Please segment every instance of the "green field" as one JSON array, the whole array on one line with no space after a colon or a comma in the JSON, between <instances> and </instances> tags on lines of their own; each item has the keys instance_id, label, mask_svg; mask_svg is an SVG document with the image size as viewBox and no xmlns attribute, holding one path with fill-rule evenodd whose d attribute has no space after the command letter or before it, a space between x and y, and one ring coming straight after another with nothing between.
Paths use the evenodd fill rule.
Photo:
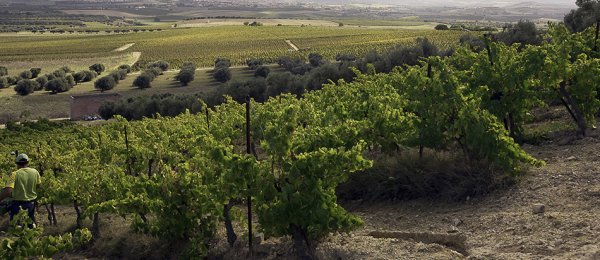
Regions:
<instances>
[{"instance_id":1,"label":"green field","mask_svg":"<svg viewBox=\"0 0 600 260\"><path fill-rule=\"evenodd\" d=\"M306 57L309 52L319 52L332 59L339 53L347 53L361 55L372 49L384 49L396 44L411 42L418 37L427 37L442 48L456 43L462 32L425 30L408 30L393 28L323 27L277 26L249 27L245 26L220 26L202 28L172 29L159 32L131 33L124 34L72 35L41 36L37 35L17 36L0 35L0 65L8 64L9 70L16 69L13 63L26 62L32 66L49 61L56 64L67 65L74 59L88 59L90 65L100 58L119 54L112 51L128 43L136 43L126 53L141 52L140 64L160 60L166 60L176 67L187 61L195 62L199 67L211 67L215 58L224 57L231 59L234 65L242 65L248 58L259 57L273 63L279 56L288 55ZM291 51L285 40L290 40L303 51L297 52Z\"/></svg>"}]
</instances>

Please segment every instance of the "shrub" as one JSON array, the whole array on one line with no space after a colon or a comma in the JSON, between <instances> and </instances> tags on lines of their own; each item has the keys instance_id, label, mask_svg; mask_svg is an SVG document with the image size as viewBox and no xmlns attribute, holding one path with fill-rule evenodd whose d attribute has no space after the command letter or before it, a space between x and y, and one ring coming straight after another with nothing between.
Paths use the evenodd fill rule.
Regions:
<instances>
[{"instance_id":1,"label":"shrub","mask_svg":"<svg viewBox=\"0 0 600 260\"><path fill-rule=\"evenodd\" d=\"M152 67L154 68L150 68L145 71L145 73L150 74L154 75L153 76L153 79L162 74L162 70L161 69L157 67Z\"/></svg>"},{"instance_id":2,"label":"shrub","mask_svg":"<svg viewBox=\"0 0 600 260\"><path fill-rule=\"evenodd\" d=\"M0 76L7 76L8 74L8 69L6 67L2 66L0 66Z\"/></svg>"},{"instance_id":3,"label":"shrub","mask_svg":"<svg viewBox=\"0 0 600 260\"><path fill-rule=\"evenodd\" d=\"M89 67L89 70L94 71L99 75L101 75L101 73L105 71L105 66L102 64L94 64Z\"/></svg>"},{"instance_id":4,"label":"shrub","mask_svg":"<svg viewBox=\"0 0 600 260\"><path fill-rule=\"evenodd\" d=\"M443 24L439 24L435 26L435 30L449 30L449 27L447 25Z\"/></svg>"},{"instance_id":5,"label":"shrub","mask_svg":"<svg viewBox=\"0 0 600 260\"><path fill-rule=\"evenodd\" d=\"M61 70L65 72L66 73L68 73L72 72L71 68L67 66L64 66L59 69L60 70Z\"/></svg>"},{"instance_id":6,"label":"shrub","mask_svg":"<svg viewBox=\"0 0 600 260\"><path fill-rule=\"evenodd\" d=\"M169 68L169 63L161 60L162 61L157 61L149 64L147 67L148 69L155 68L159 68L161 71L161 73L168 70Z\"/></svg>"},{"instance_id":7,"label":"shrub","mask_svg":"<svg viewBox=\"0 0 600 260\"><path fill-rule=\"evenodd\" d=\"M91 71L87 70L89 71L84 71L84 72L86 76L84 80L86 82L88 82L94 79L99 75L98 73L94 71Z\"/></svg>"},{"instance_id":8,"label":"shrub","mask_svg":"<svg viewBox=\"0 0 600 260\"><path fill-rule=\"evenodd\" d=\"M219 68L215 70L213 77L218 81L222 83L224 83L230 80L232 76L230 69L227 67L222 67L224 68Z\"/></svg>"},{"instance_id":9,"label":"shrub","mask_svg":"<svg viewBox=\"0 0 600 260\"><path fill-rule=\"evenodd\" d=\"M19 76L23 79L31 79L32 77L32 72L30 71L24 71L20 73Z\"/></svg>"},{"instance_id":10,"label":"shrub","mask_svg":"<svg viewBox=\"0 0 600 260\"><path fill-rule=\"evenodd\" d=\"M74 78L76 82L83 82L86 77L86 75L84 71L79 71L81 72L78 72L74 74L73 75Z\"/></svg>"},{"instance_id":11,"label":"shrub","mask_svg":"<svg viewBox=\"0 0 600 260\"><path fill-rule=\"evenodd\" d=\"M121 76L118 71L113 71L115 72L111 72L108 76L113 78L114 81L117 85L121 79Z\"/></svg>"},{"instance_id":12,"label":"shrub","mask_svg":"<svg viewBox=\"0 0 600 260\"><path fill-rule=\"evenodd\" d=\"M9 85L15 85L20 79L19 77L15 76L10 76L6 77L7 80Z\"/></svg>"},{"instance_id":13,"label":"shrub","mask_svg":"<svg viewBox=\"0 0 600 260\"><path fill-rule=\"evenodd\" d=\"M34 92L36 88L40 87L39 86L39 84L37 81L29 79L23 79L19 81L18 82L14 89L19 95L24 96L28 95Z\"/></svg>"},{"instance_id":14,"label":"shrub","mask_svg":"<svg viewBox=\"0 0 600 260\"><path fill-rule=\"evenodd\" d=\"M10 86L8 82L8 79L5 77L0 77L0 89L7 88Z\"/></svg>"},{"instance_id":15,"label":"shrub","mask_svg":"<svg viewBox=\"0 0 600 260\"><path fill-rule=\"evenodd\" d=\"M69 85L71 87L72 87L76 85L76 82L72 74L67 74L65 77L65 79Z\"/></svg>"},{"instance_id":16,"label":"shrub","mask_svg":"<svg viewBox=\"0 0 600 260\"><path fill-rule=\"evenodd\" d=\"M52 74L57 78L64 78L66 76L66 72L64 70L60 69L55 71Z\"/></svg>"},{"instance_id":17,"label":"shrub","mask_svg":"<svg viewBox=\"0 0 600 260\"><path fill-rule=\"evenodd\" d=\"M265 78L269 75L270 71L271 70L267 67L265 66L260 66L255 70L254 75L256 77L261 77Z\"/></svg>"},{"instance_id":18,"label":"shrub","mask_svg":"<svg viewBox=\"0 0 600 260\"><path fill-rule=\"evenodd\" d=\"M183 84L183 86L187 86L189 82L193 81L195 77L195 71L189 70L181 70L177 76L175 78Z\"/></svg>"},{"instance_id":19,"label":"shrub","mask_svg":"<svg viewBox=\"0 0 600 260\"><path fill-rule=\"evenodd\" d=\"M141 89L149 88L151 87L151 83L154 78L154 74L144 73L143 73L134 80L133 85Z\"/></svg>"},{"instance_id":20,"label":"shrub","mask_svg":"<svg viewBox=\"0 0 600 260\"><path fill-rule=\"evenodd\" d=\"M43 70L40 68L31 68L30 71L32 74L32 78L37 78L41 72Z\"/></svg>"},{"instance_id":21,"label":"shrub","mask_svg":"<svg viewBox=\"0 0 600 260\"><path fill-rule=\"evenodd\" d=\"M108 75L110 76L105 76L97 80L94 85L95 88L101 90L101 92L105 92L104 91L113 89L116 85L117 83L112 75Z\"/></svg>"},{"instance_id":22,"label":"shrub","mask_svg":"<svg viewBox=\"0 0 600 260\"><path fill-rule=\"evenodd\" d=\"M263 65L263 61L260 59L248 59L246 62L247 66L253 70L255 70L259 67Z\"/></svg>"},{"instance_id":23,"label":"shrub","mask_svg":"<svg viewBox=\"0 0 600 260\"><path fill-rule=\"evenodd\" d=\"M54 94L67 91L70 90L70 86L66 79L64 78L55 78L55 79L48 81L44 87L45 91L50 91Z\"/></svg>"},{"instance_id":24,"label":"shrub","mask_svg":"<svg viewBox=\"0 0 600 260\"><path fill-rule=\"evenodd\" d=\"M217 58L215 61L215 69L219 68L230 67L231 65L231 63L229 59L223 58Z\"/></svg>"},{"instance_id":25,"label":"shrub","mask_svg":"<svg viewBox=\"0 0 600 260\"><path fill-rule=\"evenodd\" d=\"M126 65L121 65L117 68L120 70L126 70L127 73L131 73L132 71L132 67L129 65L124 64Z\"/></svg>"},{"instance_id":26,"label":"shrub","mask_svg":"<svg viewBox=\"0 0 600 260\"><path fill-rule=\"evenodd\" d=\"M39 84L38 88L35 89L35 91L38 91L43 90L45 84L48 82L48 78L44 75L43 75L41 76L40 76L35 79Z\"/></svg>"},{"instance_id":27,"label":"shrub","mask_svg":"<svg viewBox=\"0 0 600 260\"><path fill-rule=\"evenodd\" d=\"M317 53L310 53L308 57L310 65L314 67L318 67L324 64L325 62L325 61L322 55Z\"/></svg>"}]
</instances>

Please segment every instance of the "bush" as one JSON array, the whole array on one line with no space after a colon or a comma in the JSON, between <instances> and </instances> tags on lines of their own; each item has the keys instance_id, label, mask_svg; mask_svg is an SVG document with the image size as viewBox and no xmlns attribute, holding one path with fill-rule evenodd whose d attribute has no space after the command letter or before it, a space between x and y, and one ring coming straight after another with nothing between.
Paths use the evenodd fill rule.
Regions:
<instances>
[{"instance_id":1,"label":"bush","mask_svg":"<svg viewBox=\"0 0 600 260\"><path fill-rule=\"evenodd\" d=\"M71 87L65 78L55 78L55 79L48 81L44 87L45 91L50 91L54 94L69 91Z\"/></svg>"},{"instance_id":2,"label":"bush","mask_svg":"<svg viewBox=\"0 0 600 260\"><path fill-rule=\"evenodd\" d=\"M449 27L447 25L443 24L439 24L435 26L435 30L449 30Z\"/></svg>"},{"instance_id":3,"label":"bush","mask_svg":"<svg viewBox=\"0 0 600 260\"><path fill-rule=\"evenodd\" d=\"M227 67L223 67L216 69L213 76L216 80L222 83L224 83L230 80L232 76L230 69Z\"/></svg>"},{"instance_id":4,"label":"bush","mask_svg":"<svg viewBox=\"0 0 600 260\"><path fill-rule=\"evenodd\" d=\"M160 74L161 76L162 70L159 68L155 67L153 68L148 69L144 72L147 74L153 75L152 76L152 80L153 79L159 76Z\"/></svg>"},{"instance_id":5,"label":"bush","mask_svg":"<svg viewBox=\"0 0 600 260\"><path fill-rule=\"evenodd\" d=\"M8 79L5 77L0 77L0 89L7 88L10 86L8 82Z\"/></svg>"},{"instance_id":6,"label":"bush","mask_svg":"<svg viewBox=\"0 0 600 260\"><path fill-rule=\"evenodd\" d=\"M257 67L254 73L254 76L257 77L261 77L265 78L269 75L270 71L270 68L265 66L260 66L258 67Z\"/></svg>"},{"instance_id":7,"label":"bush","mask_svg":"<svg viewBox=\"0 0 600 260\"><path fill-rule=\"evenodd\" d=\"M43 76L40 76L35 79L39 84L38 88L35 89L35 91L38 91L43 90L43 89L45 85L48 81L48 79L45 75L41 75Z\"/></svg>"},{"instance_id":8,"label":"bush","mask_svg":"<svg viewBox=\"0 0 600 260\"><path fill-rule=\"evenodd\" d=\"M8 69L6 67L2 66L0 66L0 77L3 76L7 76L8 74Z\"/></svg>"},{"instance_id":9,"label":"bush","mask_svg":"<svg viewBox=\"0 0 600 260\"><path fill-rule=\"evenodd\" d=\"M86 77L86 75L84 71L79 71L81 72L78 72L74 74L73 75L74 78L76 82L84 82L84 80Z\"/></svg>"},{"instance_id":10,"label":"bush","mask_svg":"<svg viewBox=\"0 0 600 260\"><path fill-rule=\"evenodd\" d=\"M215 69L229 67L231 66L231 63L229 59L223 58L217 58L215 61Z\"/></svg>"},{"instance_id":11,"label":"bush","mask_svg":"<svg viewBox=\"0 0 600 260\"><path fill-rule=\"evenodd\" d=\"M31 68L30 71L32 74L32 78L37 78L41 72L43 70L40 68Z\"/></svg>"},{"instance_id":12,"label":"bush","mask_svg":"<svg viewBox=\"0 0 600 260\"><path fill-rule=\"evenodd\" d=\"M246 62L247 66L253 70L255 70L259 67L263 65L263 61L260 59L248 59Z\"/></svg>"},{"instance_id":13,"label":"bush","mask_svg":"<svg viewBox=\"0 0 600 260\"><path fill-rule=\"evenodd\" d=\"M181 70L177 76L175 78L183 84L183 86L187 86L189 82L193 81L195 77L195 71L189 70Z\"/></svg>"},{"instance_id":14,"label":"bush","mask_svg":"<svg viewBox=\"0 0 600 260\"><path fill-rule=\"evenodd\" d=\"M114 71L112 72L107 76L114 78L113 79L116 84L118 84L121 79L121 76L119 72L118 71Z\"/></svg>"},{"instance_id":15,"label":"bush","mask_svg":"<svg viewBox=\"0 0 600 260\"><path fill-rule=\"evenodd\" d=\"M67 74L65 77L65 79L70 87L72 87L76 85L76 82L72 74Z\"/></svg>"},{"instance_id":16,"label":"bush","mask_svg":"<svg viewBox=\"0 0 600 260\"><path fill-rule=\"evenodd\" d=\"M169 63L161 60L162 61L157 61L149 64L147 67L149 69L155 68L159 68L161 71L161 73L168 70L169 68Z\"/></svg>"},{"instance_id":17,"label":"bush","mask_svg":"<svg viewBox=\"0 0 600 260\"><path fill-rule=\"evenodd\" d=\"M7 80L9 85L13 85L17 84L17 83L20 79L19 77L15 76L10 76L6 77Z\"/></svg>"},{"instance_id":18,"label":"bush","mask_svg":"<svg viewBox=\"0 0 600 260\"><path fill-rule=\"evenodd\" d=\"M32 72L30 71L24 71L20 73L19 76L23 79L31 79L32 77Z\"/></svg>"},{"instance_id":19,"label":"bush","mask_svg":"<svg viewBox=\"0 0 600 260\"><path fill-rule=\"evenodd\" d=\"M121 65L117 68L120 70L126 70L127 73L131 73L132 71L132 67L129 65L124 64L126 65Z\"/></svg>"},{"instance_id":20,"label":"bush","mask_svg":"<svg viewBox=\"0 0 600 260\"><path fill-rule=\"evenodd\" d=\"M72 72L71 68L67 66L64 66L59 69L60 70L61 70L65 72L65 74L70 73Z\"/></svg>"},{"instance_id":21,"label":"bush","mask_svg":"<svg viewBox=\"0 0 600 260\"><path fill-rule=\"evenodd\" d=\"M325 62L323 56L317 53L312 53L308 55L309 63L309 64L314 67L318 67L324 64Z\"/></svg>"},{"instance_id":22,"label":"bush","mask_svg":"<svg viewBox=\"0 0 600 260\"><path fill-rule=\"evenodd\" d=\"M64 70L60 69L55 71L52 74L57 78L64 78L66 76L66 72Z\"/></svg>"},{"instance_id":23,"label":"bush","mask_svg":"<svg viewBox=\"0 0 600 260\"><path fill-rule=\"evenodd\" d=\"M134 80L133 84L134 86L139 88L142 89L150 88L151 87L151 83L155 77L154 74L144 73L143 73Z\"/></svg>"},{"instance_id":24,"label":"bush","mask_svg":"<svg viewBox=\"0 0 600 260\"><path fill-rule=\"evenodd\" d=\"M102 64L94 64L89 67L90 72L91 71L95 71L98 75L102 75L100 74L105 71L105 66Z\"/></svg>"},{"instance_id":25,"label":"bush","mask_svg":"<svg viewBox=\"0 0 600 260\"><path fill-rule=\"evenodd\" d=\"M110 76L106 76L99 79L95 82L94 87L102 92L113 89L116 85L117 83L112 75L108 75Z\"/></svg>"},{"instance_id":26,"label":"bush","mask_svg":"<svg viewBox=\"0 0 600 260\"><path fill-rule=\"evenodd\" d=\"M14 89L19 95L24 96L28 95L34 92L36 88L39 88L39 84L37 81L29 79L23 79L19 81L18 82Z\"/></svg>"},{"instance_id":27,"label":"bush","mask_svg":"<svg viewBox=\"0 0 600 260\"><path fill-rule=\"evenodd\" d=\"M538 45L542 43L542 39L538 33L535 23L531 21L520 21L514 25L510 24L505 27L504 30L496 35L497 40L506 44L511 45L515 43L518 43L522 45L530 44L531 45Z\"/></svg>"}]
</instances>

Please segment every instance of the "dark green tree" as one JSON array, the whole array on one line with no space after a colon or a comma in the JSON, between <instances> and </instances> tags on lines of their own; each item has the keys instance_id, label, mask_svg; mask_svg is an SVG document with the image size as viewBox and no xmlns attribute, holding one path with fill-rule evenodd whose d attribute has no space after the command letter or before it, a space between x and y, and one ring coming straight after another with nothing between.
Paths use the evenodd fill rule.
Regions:
<instances>
[{"instance_id":1,"label":"dark green tree","mask_svg":"<svg viewBox=\"0 0 600 260\"><path fill-rule=\"evenodd\" d=\"M70 86L66 79L64 78L56 78L47 82L44 88L47 91L49 91L54 94L64 92L70 90Z\"/></svg>"},{"instance_id":2,"label":"dark green tree","mask_svg":"<svg viewBox=\"0 0 600 260\"><path fill-rule=\"evenodd\" d=\"M88 68L92 71L94 71L99 75L101 75L102 72L104 72L106 68L105 67L103 64L94 64Z\"/></svg>"},{"instance_id":3,"label":"dark green tree","mask_svg":"<svg viewBox=\"0 0 600 260\"><path fill-rule=\"evenodd\" d=\"M28 95L34 92L36 88L40 87L39 86L39 84L37 81L29 79L21 79L17 84L14 89L19 95L24 96Z\"/></svg>"},{"instance_id":4,"label":"dark green tree","mask_svg":"<svg viewBox=\"0 0 600 260\"><path fill-rule=\"evenodd\" d=\"M435 26L435 30L449 30L449 27L447 25L443 24L439 24Z\"/></svg>"},{"instance_id":5,"label":"dark green tree","mask_svg":"<svg viewBox=\"0 0 600 260\"><path fill-rule=\"evenodd\" d=\"M151 83L154 77L153 74L143 73L134 80L133 84L134 86L139 88L142 89L150 88L151 87Z\"/></svg>"},{"instance_id":6,"label":"dark green tree","mask_svg":"<svg viewBox=\"0 0 600 260\"><path fill-rule=\"evenodd\" d=\"M31 68L30 70L32 74L32 78L37 78L41 72L43 70L40 68Z\"/></svg>"},{"instance_id":7,"label":"dark green tree","mask_svg":"<svg viewBox=\"0 0 600 260\"><path fill-rule=\"evenodd\" d=\"M102 92L113 89L116 85L117 84L112 76L108 75L110 76L105 76L99 79L95 82L94 87Z\"/></svg>"},{"instance_id":8,"label":"dark green tree","mask_svg":"<svg viewBox=\"0 0 600 260\"><path fill-rule=\"evenodd\" d=\"M31 79L32 77L32 72L30 71L24 71L19 74L22 79Z\"/></svg>"},{"instance_id":9,"label":"dark green tree","mask_svg":"<svg viewBox=\"0 0 600 260\"><path fill-rule=\"evenodd\" d=\"M600 30L600 0L577 0L575 4L579 7L573 10L568 14L564 18L565 25L573 32L580 32L584 30L593 25L597 26L596 27L595 32L594 51L598 51L598 42Z\"/></svg>"}]
</instances>

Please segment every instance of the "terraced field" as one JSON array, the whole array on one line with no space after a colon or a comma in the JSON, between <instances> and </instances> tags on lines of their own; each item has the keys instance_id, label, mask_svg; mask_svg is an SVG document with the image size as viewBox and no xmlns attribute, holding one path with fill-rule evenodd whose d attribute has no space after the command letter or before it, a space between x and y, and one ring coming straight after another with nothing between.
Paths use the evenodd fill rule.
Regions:
<instances>
[{"instance_id":1,"label":"terraced field","mask_svg":"<svg viewBox=\"0 0 600 260\"><path fill-rule=\"evenodd\" d=\"M175 68L187 61L195 62L199 67L211 67L216 57L225 57L231 59L234 65L243 65L248 58L259 57L273 63L281 55L297 55L305 58L309 52L319 52L331 60L339 53L347 53L361 55L372 49L382 49L397 44L411 42L418 37L428 37L435 43L443 47L456 43L462 32L425 30L407 30L392 28L325 27L275 26L252 27L246 26L219 26L217 27L172 29L152 32L119 34L66 35L46 36L33 35L21 36L0 35L0 65L7 66L12 73L17 73L24 67L15 65L24 62L29 66L41 67L48 71L48 64L70 65L69 61L76 60L92 64L99 60L135 52L141 52L140 64L160 60L167 60ZM131 42L136 44L122 53L112 51ZM290 40L300 48L301 52L292 52L285 40Z\"/></svg>"}]
</instances>

